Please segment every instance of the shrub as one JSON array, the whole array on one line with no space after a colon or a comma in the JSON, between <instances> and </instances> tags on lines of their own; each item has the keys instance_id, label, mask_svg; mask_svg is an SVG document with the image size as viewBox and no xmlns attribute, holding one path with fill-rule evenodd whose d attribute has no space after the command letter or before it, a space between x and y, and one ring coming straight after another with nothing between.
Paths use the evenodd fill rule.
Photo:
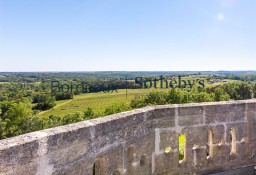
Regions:
<instances>
[{"instance_id":1,"label":"shrub","mask_svg":"<svg viewBox=\"0 0 256 175\"><path fill-rule=\"evenodd\" d=\"M125 111L131 110L131 109L130 105L129 105L125 103L120 103L122 104L116 104L109 107L105 109L105 115L109 115L122 112Z\"/></svg>"}]
</instances>

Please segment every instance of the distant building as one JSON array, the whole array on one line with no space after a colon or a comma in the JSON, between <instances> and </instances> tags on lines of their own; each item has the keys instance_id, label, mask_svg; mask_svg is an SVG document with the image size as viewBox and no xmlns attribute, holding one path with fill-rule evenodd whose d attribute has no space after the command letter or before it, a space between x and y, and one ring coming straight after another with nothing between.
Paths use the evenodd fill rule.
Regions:
<instances>
[{"instance_id":1,"label":"distant building","mask_svg":"<svg viewBox=\"0 0 256 175\"><path fill-rule=\"evenodd\" d=\"M211 84L221 82L221 79L212 79L208 82Z\"/></svg>"}]
</instances>

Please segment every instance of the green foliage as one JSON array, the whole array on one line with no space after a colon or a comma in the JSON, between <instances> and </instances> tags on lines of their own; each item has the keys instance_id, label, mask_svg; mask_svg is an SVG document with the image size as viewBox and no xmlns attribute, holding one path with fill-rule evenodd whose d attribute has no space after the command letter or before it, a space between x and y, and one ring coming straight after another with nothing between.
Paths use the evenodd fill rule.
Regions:
<instances>
[{"instance_id":1,"label":"green foliage","mask_svg":"<svg viewBox=\"0 0 256 175\"><path fill-rule=\"evenodd\" d=\"M55 94L54 95L56 100L60 100L73 99L74 97L74 93L67 93L59 92Z\"/></svg>"},{"instance_id":2,"label":"green foliage","mask_svg":"<svg viewBox=\"0 0 256 175\"><path fill-rule=\"evenodd\" d=\"M0 139L2 139L7 138L5 136L6 134L5 133L6 123L4 122L3 121L0 117Z\"/></svg>"},{"instance_id":3,"label":"green foliage","mask_svg":"<svg viewBox=\"0 0 256 175\"><path fill-rule=\"evenodd\" d=\"M46 110L51 108L55 106L56 105L55 102L56 101L54 97L49 94L38 94L34 100L37 104L35 105L33 109L40 110Z\"/></svg>"},{"instance_id":4,"label":"green foliage","mask_svg":"<svg viewBox=\"0 0 256 175\"><path fill-rule=\"evenodd\" d=\"M37 116L30 116L32 117L27 117L23 119L20 123L19 127L21 134L26 133L27 133L40 130L44 129L44 123L43 119Z\"/></svg>"},{"instance_id":5,"label":"green foliage","mask_svg":"<svg viewBox=\"0 0 256 175\"><path fill-rule=\"evenodd\" d=\"M185 103L198 102L203 102L222 101L226 101L231 99L235 100L239 100L248 99L252 98L252 94L256 92L256 85L251 85L250 83L242 82L230 82L220 86L212 87L204 89L195 86L190 92L187 91L183 89L179 89L175 88L172 89L168 92L159 92L155 91L148 94L144 96L135 97L133 100L131 100L130 106L133 108L137 108L149 105L175 104Z\"/></svg>"},{"instance_id":6,"label":"green foliage","mask_svg":"<svg viewBox=\"0 0 256 175\"><path fill-rule=\"evenodd\" d=\"M161 105L166 103L165 94L166 93L156 91L152 91L154 92L151 92L145 97L144 102L149 105L154 105L158 104Z\"/></svg>"},{"instance_id":7,"label":"green foliage","mask_svg":"<svg viewBox=\"0 0 256 175\"><path fill-rule=\"evenodd\" d=\"M93 109L88 107L86 111L84 113L84 119L91 119L97 116L95 114L93 110Z\"/></svg>"},{"instance_id":8,"label":"green foliage","mask_svg":"<svg viewBox=\"0 0 256 175\"><path fill-rule=\"evenodd\" d=\"M184 156L185 141L185 134L181 134L180 136L179 134L179 160L183 160Z\"/></svg>"},{"instance_id":9,"label":"green foliage","mask_svg":"<svg viewBox=\"0 0 256 175\"><path fill-rule=\"evenodd\" d=\"M82 80L81 75L63 75L53 76L49 74L45 76L35 75L25 78L29 83L34 81L34 84L28 84L35 89L19 89L25 84L19 83L12 83L3 85L0 91L0 139L6 138L42 129L64 125L98 117L100 116L113 114L150 105L176 104L183 103L221 101L233 99L236 100L248 99L253 97L256 98L256 84L252 83L236 81L220 84L216 86L206 86L206 88L202 88L195 86L188 92L186 88L182 89L174 88L167 91L166 89L160 89L152 91L152 89L129 89L134 85L132 80L128 87L128 93L126 99L126 91L122 89L118 90L118 93L89 93L75 96L73 93L66 93L57 92L53 97L50 93L50 82L44 81L38 84L35 82L40 81L37 76L47 79L54 78L56 80L63 80L64 83L80 83ZM88 83L92 85L89 89L90 92L100 84L109 85L106 80L96 78L91 76ZM125 87L124 79L121 78L115 81L121 89ZM252 77L246 77L233 76L234 79L251 79ZM111 81L111 77L106 76L103 72L102 76ZM95 91L101 91L103 87L98 87ZM15 81L22 82L22 79L15 79ZM55 101L55 98L62 101ZM72 99L70 100L61 100L63 99ZM37 112L40 115L36 116ZM41 111L49 109L48 111Z\"/></svg>"},{"instance_id":10,"label":"green foliage","mask_svg":"<svg viewBox=\"0 0 256 175\"><path fill-rule=\"evenodd\" d=\"M128 90L127 99L126 96L126 91L122 89L117 91L119 92L117 94L116 92L110 93L99 92L97 93L90 93L78 95L74 96L74 99L70 100L66 100L56 101L56 106L53 108L42 113L39 113L39 116L44 117L46 117L50 115L57 115L62 117L68 114L69 113L73 113L78 112L83 113L88 107L93 109L94 112L98 114L103 114L106 108L107 108L114 104L119 103L128 103L133 99L135 95L145 94L149 93L152 89L134 89ZM166 89L161 89L164 90Z\"/></svg>"},{"instance_id":11,"label":"green foliage","mask_svg":"<svg viewBox=\"0 0 256 175\"><path fill-rule=\"evenodd\" d=\"M214 101L214 99L213 94L201 91L202 90L193 90L190 92L187 91L182 89L173 88L167 92L159 92L155 91L150 93L147 95L135 97L133 100L131 100L130 106L133 108L137 108L150 105L154 105L173 104L189 103L194 102L207 102Z\"/></svg>"},{"instance_id":12,"label":"green foliage","mask_svg":"<svg viewBox=\"0 0 256 175\"><path fill-rule=\"evenodd\" d=\"M192 95L193 94L188 94L188 92L187 91L175 88L172 89L167 93L166 98L166 103L169 104L173 104L186 103L190 102Z\"/></svg>"},{"instance_id":13,"label":"green foliage","mask_svg":"<svg viewBox=\"0 0 256 175\"><path fill-rule=\"evenodd\" d=\"M204 102L210 102L214 101L213 95L211 94L209 94L205 92L201 92L199 93L194 95L194 98L191 100L194 102L199 102L197 103Z\"/></svg>"},{"instance_id":14,"label":"green foliage","mask_svg":"<svg viewBox=\"0 0 256 175\"><path fill-rule=\"evenodd\" d=\"M230 99L229 95L225 92L223 88L219 87L215 89L214 94L214 101L225 101L230 100Z\"/></svg>"},{"instance_id":15,"label":"green foliage","mask_svg":"<svg viewBox=\"0 0 256 175\"><path fill-rule=\"evenodd\" d=\"M222 87L225 92L229 95L231 99L238 100L250 99L252 96L252 87L249 83L243 82L229 82L225 84Z\"/></svg>"},{"instance_id":16,"label":"green foliage","mask_svg":"<svg viewBox=\"0 0 256 175\"><path fill-rule=\"evenodd\" d=\"M48 128L60 126L62 125L62 117L57 116L53 115L50 115L50 116L44 119L44 128Z\"/></svg>"},{"instance_id":17,"label":"green foliage","mask_svg":"<svg viewBox=\"0 0 256 175\"><path fill-rule=\"evenodd\" d=\"M7 114L7 111L11 108L12 104L12 102L10 101L2 101L0 104L0 115L1 119L5 119Z\"/></svg>"},{"instance_id":18,"label":"green foliage","mask_svg":"<svg viewBox=\"0 0 256 175\"><path fill-rule=\"evenodd\" d=\"M20 102L16 103L8 102L2 102L0 106L1 106L1 123L0 121L1 128L0 130L1 134L0 138L5 138L14 136L22 134L26 132L25 130L28 130L28 128L26 128L29 120L31 118L32 114L31 104L28 102Z\"/></svg>"},{"instance_id":19,"label":"green foliage","mask_svg":"<svg viewBox=\"0 0 256 175\"><path fill-rule=\"evenodd\" d=\"M87 119L91 119L96 117L99 115L95 113L94 112L91 108L88 108L84 113L84 115L82 115L78 112L77 112L73 114L68 114L62 117L58 116L52 115L48 117L44 118L44 123L43 127L46 128L56 127L59 126L74 123L82 121Z\"/></svg>"},{"instance_id":20,"label":"green foliage","mask_svg":"<svg viewBox=\"0 0 256 175\"><path fill-rule=\"evenodd\" d=\"M254 83L253 88L253 97L256 98L256 83Z\"/></svg>"},{"instance_id":21,"label":"green foliage","mask_svg":"<svg viewBox=\"0 0 256 175\"><path fill-rule=\"evenodd\" d=\"M108 115L109 115L125 111L131 110L131 108L128 104L124 103L120 103L122 104L116 104L109 107L105 109L105 114Z\"/></svg>"},{"instance_id":22,"label":"green foliage","mask_svg":"<svg viewBox=\"0 0 256 175\"><path fill-rule=\"evenodd\" d=\"M73 114L69 114L63 117L62 120L62 124L64 125L74 123L79 122L84 120L82 116L81 117L80 113L77 113Z\"/></svg>"},{"instance_id":23,"label":"green foliage","mask_svg":"<svg viewBox=\"0 0 256 175\"><path fill-rule=\"evenodd\" d=\"M144 106L144 96L142 95L135 95L134 99L131 100L130 105L132 108L140 108Z\"/></svg>"}]
</instances>

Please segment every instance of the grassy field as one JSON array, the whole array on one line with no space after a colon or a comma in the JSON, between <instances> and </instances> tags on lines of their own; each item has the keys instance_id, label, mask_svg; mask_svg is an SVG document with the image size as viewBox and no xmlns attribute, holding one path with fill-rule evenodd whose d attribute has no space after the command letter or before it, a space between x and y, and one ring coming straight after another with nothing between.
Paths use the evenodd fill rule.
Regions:
<instances>
[{"instance_id":1,"label":"grassy field","mask_svg":"<svg viewBox=\"0 0 256 175\"><path fill-rule=\"evenodd\" d=\"M90 93L78 95L74 95L74 99L57 101L55 107L47 111L39 112L39 116L45 117L51 115L64 116L68 114L78 112L82 113L87 110L88 107L92 108L94 112L99 113L103 113L107 107L109 107L114 104L127 103L128 103L133 99L135 95L143 95L148 93L151 91L156 90L155 88L152 88L148 89L128 89L128 95L126 100L126 90L124 89L118 90L118 93L115 92L111 93L97 92L99 93ZM166 91L170 90L170 88L166 89L167 88L157 88L158 91ZM181 79L188 80L186 79L192 80L196 78L192 77L186 77ZM206 82L205 81L205 85L208 86ZM160 86L158 81L158 87Z\"/></svg>"},{"instance_id":2,"label":"grassy field","mask_svg":"<svg viewBox=\"0 0 256 175\"><path fill-rule=\"evenodd\" d=\"M102 92L96 93L90 93L78 95L74 96L74 99L57 101L56 105L53 109L39 113L39 115L43 117L51 115L55 115L62 116L66 115L70 113L80 112L84 112L88 107L92 108L95 112L99 113L103 113L106 108L109 107L114 104L127 103L128 103L133 99L135 95L141 95L149 93L149 92L154 90L153 88L151 89L128 89L127 98L126 100L126 90L124 89L118 90L118 93L115 92L111 93L106 93ZM166 91L170 89L168 89L159 89L157 90Z\"/></svg>"},{"instance_id":3,"label":"grassy field","mask_svg":"<svg viewBox=\"0 0 256 175\"><path fill-rule=\"evenodd\" d=\"M120 90L119 89L117 94L114 90L112 93L106 93L102 92L96 93L90 93L78 95L74 95L74 99L57 101L55 107L49 110L45 111L39 113L39 116L46 117L50 115L64 116L68 114L73 113L79 112L82 113L87 110L88 107L93 109L94 112L98 113L102 113L104 112L106 108L110 107L111 105L123 103L129 103L133 99L135 95L141 95L149 93L151 91L156 90L154 87L154 82L152 82L152 88L148 89L128 89L128 94L126 100L126 90L124 89ZM207 80L205 79L206 78L189 76L190 77L182 77L182 80L190 80L192 81L198 79L202 80ZM224 84L222 83L218 83L209 85L206 81L205 81L205 85L208 86L215 86L219 84ZM167 88L158 88L156 89L162 91L166 91L170 90L170 88L166 89ZM157 85L157 87L160 87L160 83L158 80ZM166 86L164 81L163 86L164 87ZM170 80L168 80L168 85L170 82ZM0 84L5 84L3 83L0 82ZM149 83L146 84L149 86ZM175 80L178 81L178 79ZM182 84L183 86L183 81Z\"/></svg>"}]
</instances>

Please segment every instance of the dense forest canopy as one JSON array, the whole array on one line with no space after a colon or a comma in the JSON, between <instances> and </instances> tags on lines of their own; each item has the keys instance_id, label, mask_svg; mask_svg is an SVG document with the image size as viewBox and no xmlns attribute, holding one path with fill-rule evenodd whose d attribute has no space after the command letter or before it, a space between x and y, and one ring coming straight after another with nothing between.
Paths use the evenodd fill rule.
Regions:
<instances>
[{"instance_id":1,"label":"dense forest canopy","mask_svg":"<svg viewBox=\"0 0 256 175\"><path fill-rule=\"evenodd\" d=\"M207 75L209 76L225 78L241 80L247 80L251 81L256 80L256 71L135 71L131 72L125 71L98 71L96 72L0 72L0 82L33 82L55 80L90 80L88 81L101 79L102 80L125 80L127 75L127 80L133 80L137 77L149 77L162 76L160 75L167 76L174 76L181 75L185 76L192 75Z\"/></svg>"}]
</instances>

